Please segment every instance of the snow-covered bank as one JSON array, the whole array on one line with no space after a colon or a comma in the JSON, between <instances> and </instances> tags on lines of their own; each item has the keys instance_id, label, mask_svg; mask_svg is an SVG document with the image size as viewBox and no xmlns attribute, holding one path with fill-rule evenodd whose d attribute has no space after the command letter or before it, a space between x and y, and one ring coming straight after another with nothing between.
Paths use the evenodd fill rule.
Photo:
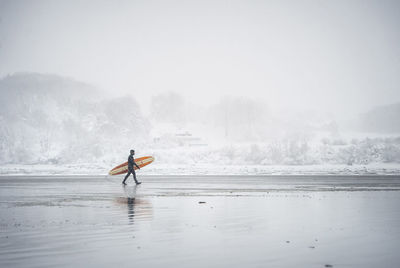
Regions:
<instances>
[{"instance_id":1,"label":"snow-covered bank","mask_svg":"<svg viewBox=\"0 0 400 268\"><path fill-rule=\"evenodd\" d=\"M107 174L108 170L126 160L130 149L136 149L137 157L151 155L155 157L156 162L139 173L146 174L361 174L398 174L400 169L400 134L396 128L385 131L383 127L370 129L371 133L361 132L349 127L344 129L330 116L314 112L277 111L265 109L266 104L242 97L225 97L215 104L202 107L193 106L178 94L170 93L155 96L150 103L148 114L143 113L138 101L130 96L118 97L114 95L110 96L93 86L60 76L29 73L19 73L0 79L0 174ZM379 112L379 116L368 115L381 120L388 116L390 123L397 123L399 104Z\"/></svg>"},{"instance_id":2,"label":"snow-covered bank","mask_svg":"<svg viewBox=\"0 0 400 268\"><path fill-rule=\"evenodd\" d=\"M137 172L139 176L142 175L371 175L375 174L380 175L400 175L400 164L380 164L360 165L301 165L303 166L295 165L290 166L286 165L211 165L207 164L179 165L153 164L144 168ZM106 176L112 166L96 165L87 163L85 164L58 165L0 165L0 175L102 175Z\"/></svg>"}]
</instances>

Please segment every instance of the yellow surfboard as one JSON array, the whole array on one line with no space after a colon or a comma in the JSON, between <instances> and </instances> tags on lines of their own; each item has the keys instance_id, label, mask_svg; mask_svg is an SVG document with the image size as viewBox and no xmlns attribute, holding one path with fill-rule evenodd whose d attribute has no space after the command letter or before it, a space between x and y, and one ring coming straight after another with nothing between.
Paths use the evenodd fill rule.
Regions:
<instances>
[{"instance_id":1,"label":"yellow surfboard","mask_svg":"<svg viewBox=\"0 0 400 268\"><path fill-rule=\"evenodd\" d=\"M124 174L128 172L128 162L123 163L115 167L111 170L109 171L109 175L117 175ZM135 161L136 164L141 168L153 162L154 161L154 157L152 156L146 156L144 157L136 158ZM135 165L134 167L135 171L137 168Z\"/></svg>"}]
</instances>

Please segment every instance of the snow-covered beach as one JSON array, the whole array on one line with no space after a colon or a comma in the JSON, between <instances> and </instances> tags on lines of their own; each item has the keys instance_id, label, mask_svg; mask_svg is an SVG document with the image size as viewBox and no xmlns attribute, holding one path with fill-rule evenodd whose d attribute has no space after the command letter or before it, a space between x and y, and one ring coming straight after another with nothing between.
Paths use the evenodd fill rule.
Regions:
<instances>
[{"instance_id":1,"label":"snow-covered beach","mask_svg":"<svg viewBox=\"0 0 400 268\"><path fill-rule=\"evenodd\" d=\"M161 164L156 162L139 171L138 174L155 176L176 175L239 175L243 176L266 175L400 175L400 165L397 163L380 163L365 165L270 165L227 165L205 164L172 165L168 164ZM42 164L30 165L8 164L0 165L0 176L38 175L46 176L63 175L92 175L107 176L108 172L112 167L112 165L85 163L79 164L51 165Z\"/></svg>"},{"instance_id":2,"label":"snow-covered beach","mask_svg":"<svg viewBox=\"0 0 400 268\"><path fill-rule=\"evenodd\" d=\"M108 267L112 266L171 267L343 267L397 267L400 263L397 249L400 245L400 213L398 209L400 202L400 176L365 176L206 176L141 176L142 185L121 187L120 177L88 176L25 176L0 176L0 267Z\"/></svg>"}]
</instances>

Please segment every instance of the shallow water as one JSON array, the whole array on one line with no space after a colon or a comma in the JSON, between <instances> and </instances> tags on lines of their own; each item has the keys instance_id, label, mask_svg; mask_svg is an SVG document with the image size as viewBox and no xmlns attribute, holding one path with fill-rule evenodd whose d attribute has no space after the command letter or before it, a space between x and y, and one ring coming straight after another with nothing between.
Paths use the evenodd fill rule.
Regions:
<instances>
[{"instance_id":1,"label":"shallow water","mask_svg":"<svg viewBox=\"0 0 400 268\"><path fill-rule=\"evenodd\" d=\"M108 267L113 266L174 267L323 267L328 264L338 267L400 267L400 256L397 252L400 245L400 177L394 176L245 176L177 176L141 177L143 184L138 186L130 185L124 187L120 184L121 178L94 176L50 176L46 177L2 176L0 182L0 267L7 267Z\"/></svg>"}]
</instances>

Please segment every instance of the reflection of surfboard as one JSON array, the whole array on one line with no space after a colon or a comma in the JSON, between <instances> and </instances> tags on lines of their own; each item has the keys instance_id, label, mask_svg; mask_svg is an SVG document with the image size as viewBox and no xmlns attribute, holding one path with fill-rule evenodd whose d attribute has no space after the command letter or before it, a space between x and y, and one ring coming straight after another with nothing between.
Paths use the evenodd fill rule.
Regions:
<instances>
[{"instance_id":1,"label":"reflection of surfboard","mask_svg":"<svg viewBox=\"0 0 400 268\"><path fill-rule=\"evenodd\" d=\"M128 169L128 162L126 162L122 164L115 167L111 170L109 171L109 175L117 175L127 173ZM137 165L141 168L153 162L154 161L154 157L150 156L146 156L144 157L136 158L135 161ZM136 170L137 168L135 165L134 169Z\"/></svg>"}]
</instances>

